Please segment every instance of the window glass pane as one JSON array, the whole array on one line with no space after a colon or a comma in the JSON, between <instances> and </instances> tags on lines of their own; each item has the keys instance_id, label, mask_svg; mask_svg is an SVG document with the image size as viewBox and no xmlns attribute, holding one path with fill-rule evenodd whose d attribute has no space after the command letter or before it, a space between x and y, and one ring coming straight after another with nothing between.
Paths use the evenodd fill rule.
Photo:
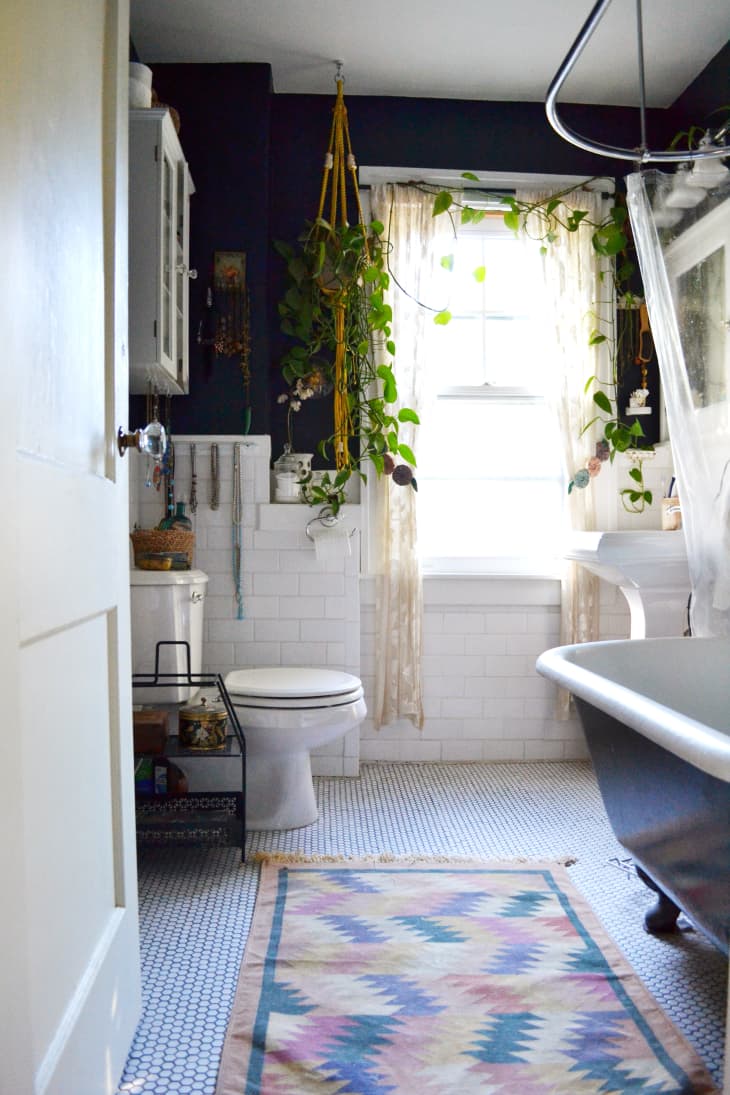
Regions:
<instances>
[{"instance_id":1,"label":"window glass pane","mask_svg":"<svg viewBox=\"0 0 730 1095\"><path fill-rule=\"evenodd\" d=\"M457 385L491 385L528 388L536 392L542 391L545 356L540 347L539 329L532 318L507 316L499 318L475 316L468 318L455 318L436 336L439 340L439 359L443 366L443 371L439 378L439 388Z\"/></svg>"},{"instance_id":2,"label":"window glass pane","mask_svg":"<svg viewBox=\"0 0 730 1095\"><path fill-rule=\"evenodd\" d=\"M441 359L445 364L443 378L437 378L440 386L482 384L527 387L539 391L542 387L543 356L540 352L540 326L535 317L541 276L541 262L538 246L531 251L502 225L501 219L490 219L460 235L453 247L454 268L451 274L439 276L439 296L446 300L453 319L436 334ZM481 267L485 270L483 282L476 280L473 273Z\"/></svg>"},{"instance_id":3,"label":"window glass pane","mask_svg":"<svg viewBox=\"0 0 730 1095\"><path fill-rule=\"evenodd\" d=\"M455 245L452 300L454 314L483 310L494 313L510 313L516 309L521 312L529 311L529 299L526 291L538 265L527 261L527 249L511 234L507 236L461 236ZM483 281L477 280L474 272L484 267Z\"/></svg>"},{"instance_id":4,"label":"window glass pane","mask_svg":"<svg viewBox=\"0 0 730 1095\"><path fill-rule=\"evenodd\" d=\"M418 491L419 552L422 559L438 556L451 556L461 559L494 556L549 558L560 553L565 488L561 471L555 424L544 404L508 405L488 401L441 400L438 404L443 413L439 418L441 441L431 431L431 445L419 449Z\"/></svg>"},{"instance_id":5,"label":"window glass pane","mask_svg":"<svg viewBox=\"0 0 730 1095\"><path fill-rule=\"evenodd\" d=\"M419 476L419 540L422 558L449 557L460 560L489 557L502 557L516 561L529 557L542 560L558 557L562 549L562 482L538 483L528 480L434 480L424 481Z\"/></svg>"},{"instance_id":6,"label":"window glass pane","mask_svg":"<svg viewBox=\"0 0 730 1095\"><path fill-rule=\"evenodd\" d=\"M431 414L424 416L419 438L418 467L418 485L425 479L455 478L461 480L516 478L554 479L559 476L556 430L551 415L542 403L517 404L485 400L438 399Z\"/></svg>"},{"instance_id":7,"label":"window glass pane","mask_svg":"<svg viewBox=\"0 0 730 1095\"><path fill-rule=\"evenodd\" d=\"M453 319L447 326L434 331L434 338L438 340L438 353L437 364L438 376L436 384L437 390L441 390L445 387L465 385L481 386L485 383L484 366L483 327L481 316L475 316L470 319Z\"/></svg>"},{"instance_id":8,"label":"window glass pane","mask_svg":"<svg viewBox=\"0 0 730 1095\"><path fill-rule=\"evenodd\" d=\"M503 224L499 216L463 230L454 245L453 273L439 275L439 294L447 295L453 319L447 326L434 328L437 368L433 389L443 393L450 388L474 388L474 395L438 397L424 411L417 441L419 552L427 570L429 560L453 561L455 568L489 569L489 560L511 563L532 559L536 571L561 554L566 490L562 471L560 441L554 419L540 397L546 363L544 323L538 315L542 269L538 246L532 254ZM505 398L504 388L528 390L534 398ZM473 270L485 267L484 281L474 279Z\"/></svg>"}]
</instances>

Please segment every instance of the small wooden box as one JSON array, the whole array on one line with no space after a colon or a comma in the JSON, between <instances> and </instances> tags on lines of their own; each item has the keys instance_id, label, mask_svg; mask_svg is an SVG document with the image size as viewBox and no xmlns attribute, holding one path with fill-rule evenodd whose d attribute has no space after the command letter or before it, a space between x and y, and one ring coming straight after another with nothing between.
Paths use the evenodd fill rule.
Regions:
<instances>
[{"instance_id":1,"label":"small wooden box","mask_svg":"<svg viewBox=\"0 0 730 1095\"><path fill-rule=\"evenodd\" d=\"M133 727L134 749L135 755L144 754L150 754L157 755L164 754L168 737L168 711L156 709L133 711Z\"/></svg>"}]
</instances>

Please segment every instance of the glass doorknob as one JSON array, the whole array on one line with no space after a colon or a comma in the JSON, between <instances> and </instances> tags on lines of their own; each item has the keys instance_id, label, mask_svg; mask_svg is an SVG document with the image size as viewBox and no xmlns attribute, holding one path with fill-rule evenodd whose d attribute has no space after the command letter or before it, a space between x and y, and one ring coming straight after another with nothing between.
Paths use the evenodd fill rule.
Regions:
<instances>
[{"instance_id":1,"label":"glass doorknob","mask_svg":"<svg viewBox=\"0 0 730 1095\"><path fill-rule=\"evenodd\" d=\"M163 425L156 420L154 420L145 427L132 432L126 432L121 426L118 431L117 440L119 453L122 457L129 448L133 448L142 453L151 457L157 461L161 461L164 455L166 446L166 432Z\"/></svg>"}]
</instances>

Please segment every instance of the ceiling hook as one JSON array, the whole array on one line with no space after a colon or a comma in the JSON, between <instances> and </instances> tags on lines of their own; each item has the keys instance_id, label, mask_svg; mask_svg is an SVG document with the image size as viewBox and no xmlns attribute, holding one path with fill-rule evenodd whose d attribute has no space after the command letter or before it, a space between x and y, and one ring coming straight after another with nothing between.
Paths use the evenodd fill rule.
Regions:
<instances>
[{"instance_id":1,"label":"ceiling hook","mask_svg":"<svg viewBox=\"0 0 730 1095\"><path fill-rule=\"evenodd\" d=\"M340 82L344 83L344 74L343 76L344 62L341 60L337 60L334 62L336 67L335 82L340 84Z\"/></svg>"}]
</instances>

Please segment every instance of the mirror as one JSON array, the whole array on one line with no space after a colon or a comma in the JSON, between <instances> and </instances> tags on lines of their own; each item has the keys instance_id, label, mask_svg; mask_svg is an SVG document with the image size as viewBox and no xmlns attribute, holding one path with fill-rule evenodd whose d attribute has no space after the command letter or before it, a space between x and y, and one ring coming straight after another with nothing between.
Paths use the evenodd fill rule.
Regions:
<instances>
[{"instance_id":1,"label":"mirror","mask_svg":"<svg viewBox=\"0 0 730 1095\"><path fill-rule=\"evenodd\" d=\"M698 409L727 401L730 387L730 339L728 329L730 314L730 199L727 199L680 234L665 250L665 260L673 297L688 380L694 405Z\"/></svg>"}]
</instances>

